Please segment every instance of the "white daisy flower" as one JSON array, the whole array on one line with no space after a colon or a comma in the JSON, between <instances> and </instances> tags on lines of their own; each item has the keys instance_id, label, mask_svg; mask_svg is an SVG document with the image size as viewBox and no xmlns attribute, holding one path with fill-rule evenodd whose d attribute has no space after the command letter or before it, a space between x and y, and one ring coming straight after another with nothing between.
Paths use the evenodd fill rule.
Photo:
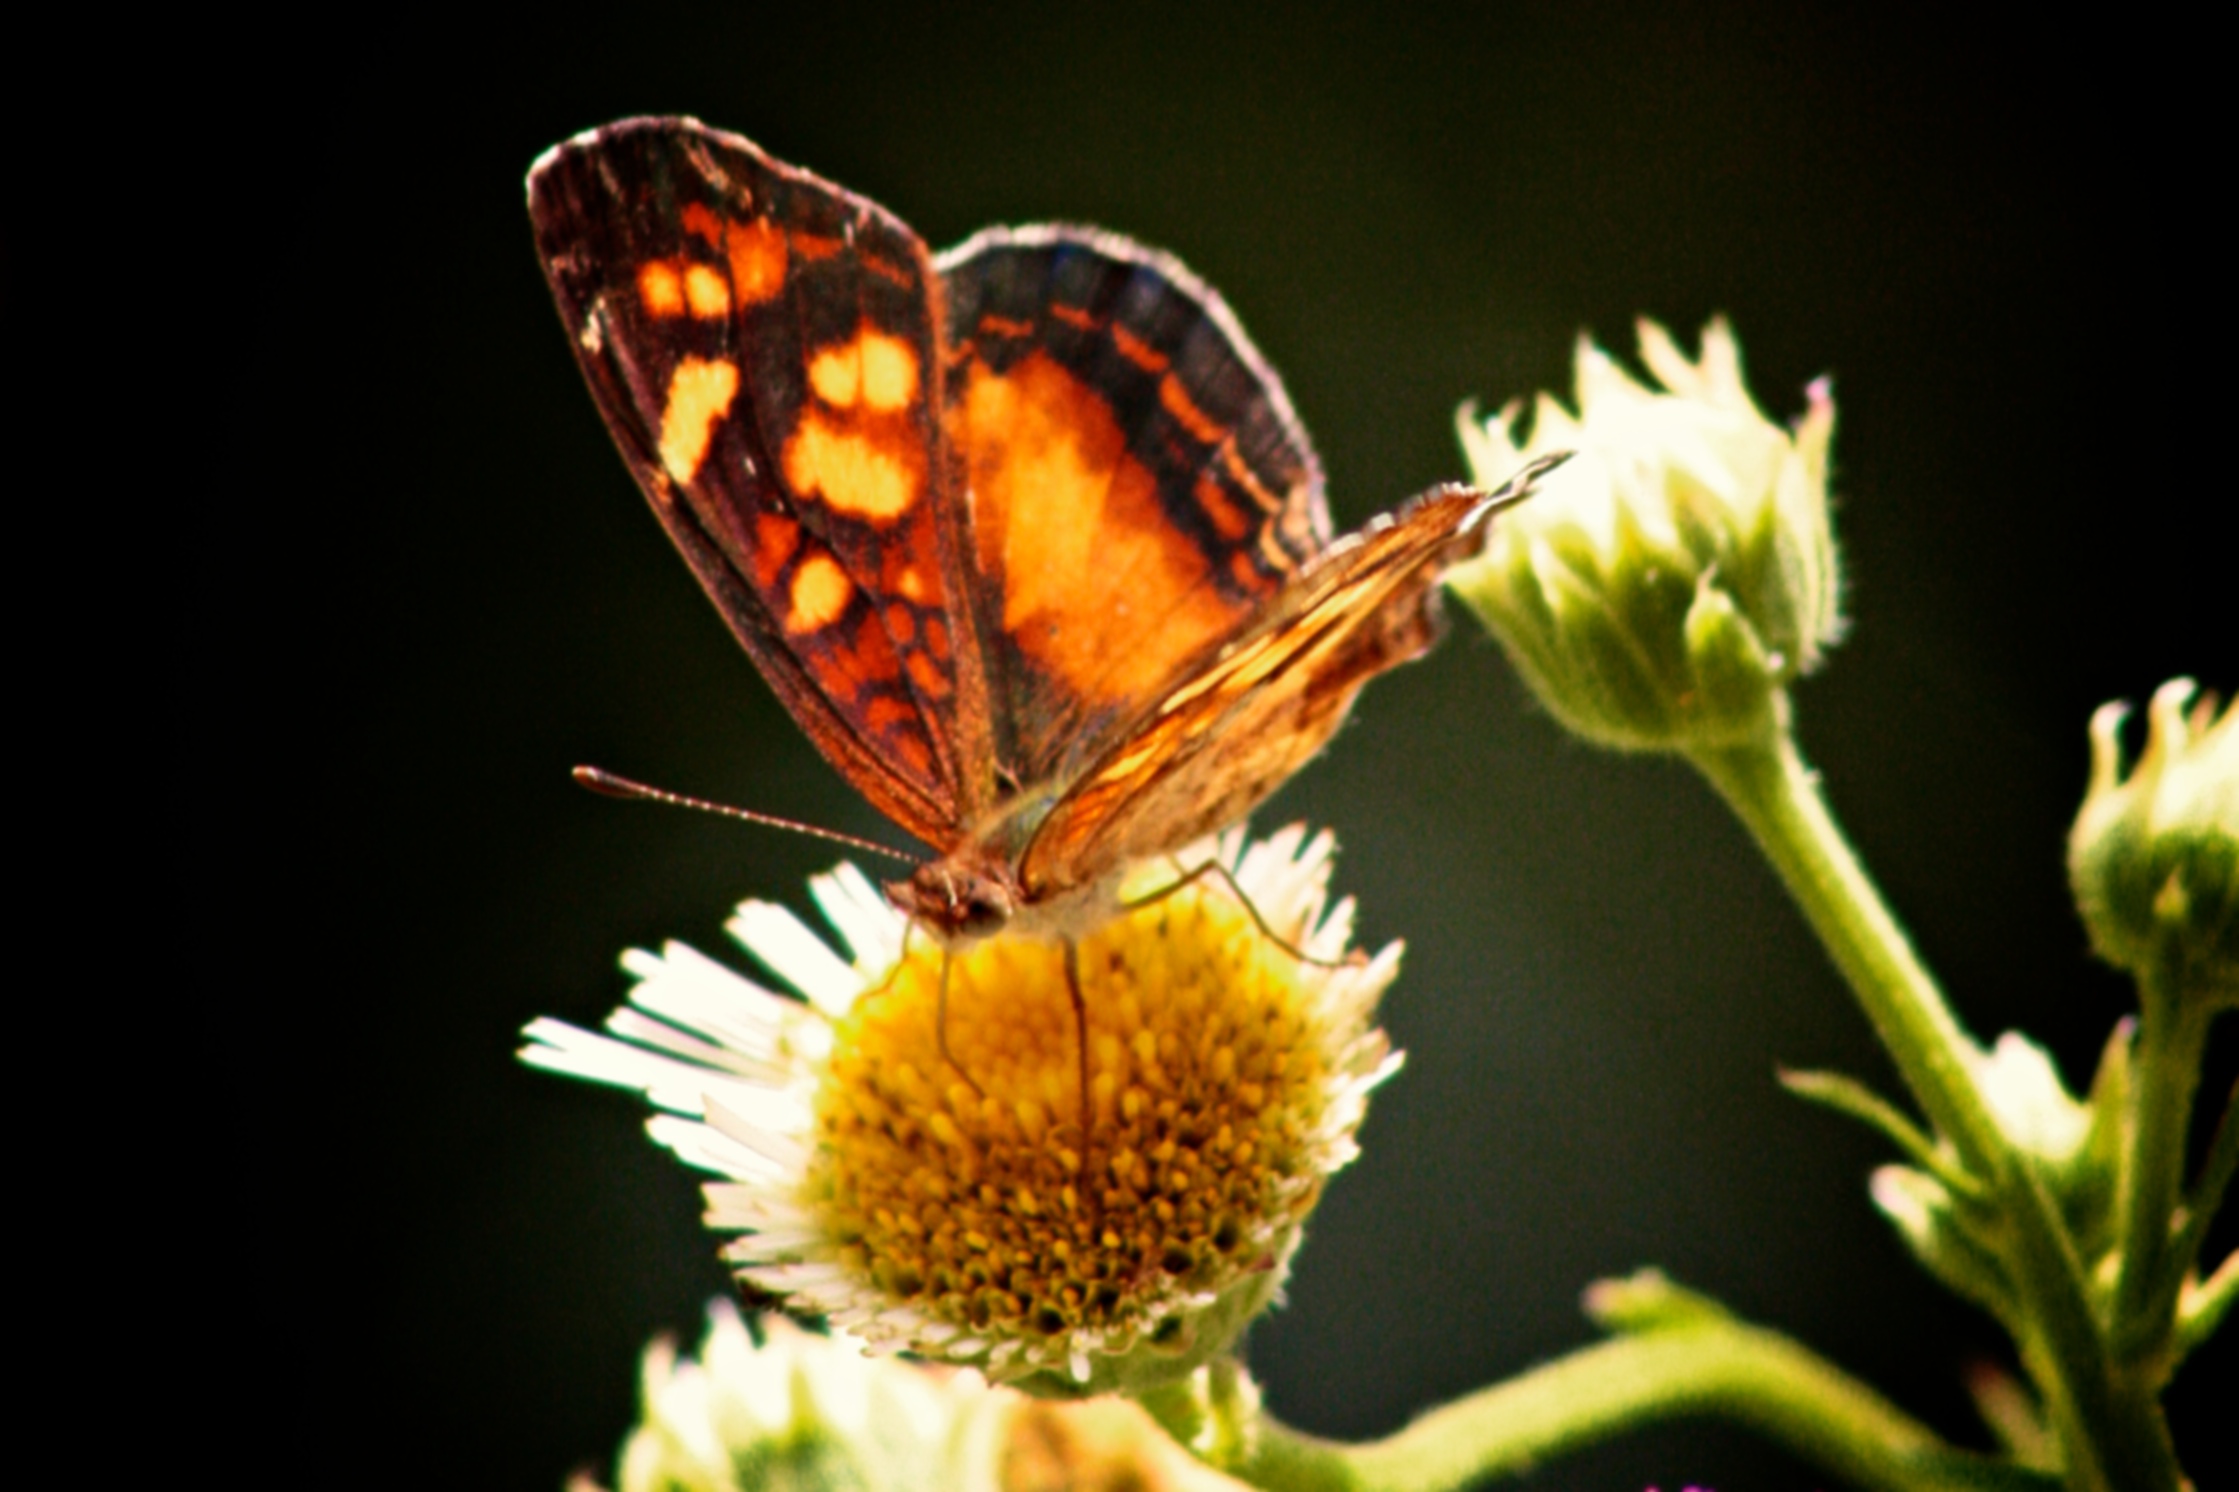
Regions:
<instances>
[{"instance_id":1,"label":"white daisy flower","mask_svg":"<svg viewBox=\"0 0 2239 1492\"><path fill-rule=\"evenodd\" d=\"M645 1354L641 1370L640 1417L618 1457L618 1492L741 1492L768 1486L846 1486L881 1492L921 1488L994 1489L1005 1403L975 1374L870 1359L845 1335L818 1336L777 1315L763 1322L759 1347L730 1301L710 1306L708 1330L697 1358L680 1357L672 1341L657 1340ZM596 1492L597 1483L579 1476L570 1492Z\"/></svg>"},{"instance_id":2,"label":"white daisy flower","mask_svg":"<svg viewBox=\"0 0 2239 1492\"><path fill-rule=\"evenodd\" d=\"M859 1338L870 1351L908 1351L1048 1395L1137 1390L1176 1380L1225 1348L1276 1293L1326 1178L1353 1157L1368 1093L1400 1064L1372 1015L1400 960L1397 943L1369 959L1348 951L1352 903L1326 906L1334 839L1292 827L1254 844L1240 830L1130 878L1119 913L1077 941L1087 1063L1060 942L1007 933L955 951L917 935L852 864L811 880L812 895L841 941L837 952L781 906L743 902L728 931L796 996L773 991L679 943L624 955L637 984L602 1036L547 1018L530 1024L522 1057L533 1065L642 1091L658 1110L648 1130L686 1162L724 1177L706 1187L709 1226L739 1236L723 1250L742 1280ZM1217 855L1237 888L1208 875L1161 897L1181 869Z\"/></svg>"},{"instance_id":3,"label":"white daisy flower","mask_svg":"<svg viewBox=\"0 0 2239 1492\"><path fill-rule=\"evenodd\" d=\"M1028 1489L1144 1487L1179 1492L1243 1492L1245 1485L1194 1458L1136 1403L1116 1396L1072 1404L1042 1401L992 1385L974 1371L865 1354L861 1344L843 1333L820 1335L775 1315L760 1323L758 1344L730 1301L716 1301L697 1357L680 1356L673 1341L659 1339L643 1355L639 1419L623 1443L613 1483L618 1492L748 1492L775 1487L859 1489L863 1492L1024 1492ZM1228 1384L1243 1409L1256 1408L1257 1390L1246 1379ZM581 1473L569 1483L570 1492L600 1492L600 1483ZM1207 1400L1211 1381L1202 1369L1189 1391Z\"/></svg>"}]
</instances>

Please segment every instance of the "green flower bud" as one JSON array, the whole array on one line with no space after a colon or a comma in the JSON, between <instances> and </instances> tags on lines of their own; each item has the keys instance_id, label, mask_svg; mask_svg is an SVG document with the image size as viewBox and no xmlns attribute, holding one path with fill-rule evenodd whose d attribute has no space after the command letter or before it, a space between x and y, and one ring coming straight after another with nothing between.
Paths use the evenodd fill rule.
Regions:
<instances>
[{"instance_id":1,"label":"green flower bud","mask_svg":"<svg viewBox=\"0 0 2239 1492\"><path fill-rule=\"evenodd\" d=\"M2101 708L2090 723L2093 774L2068 845L2071 885L2095 949L2107 961L2141 976L2168 977L2187 994L2198 991L2219 1004L2239 1003L2239 729L2229 708L2217 715L2214 697L2197 694L2193 680L2177 679L2158 689L2149 706L2146 748L2125 774L2118 732L2128 709L2118 702Z\"/></svg>"},{"instance_id":2,"label":"green flower bud","mask_svg":"<svg viewBox=\"0 0 2239 1492\"><path fill-rule=\"evenodd\" d=\"M1498 483L1530 458L1571 448L1578 456L1542 480L1538 494L1494 524L1483 557L1452 572L1448 582L1481 616L1547 707L1572 730L1606 745L1639 750L1727 746L1758 738L1782 724L1786 683L1813 669L1840 631L1838 566L1829 521L1825 476L1835 413L1825 379L1809 386L1806 412L1791 431L1766 420L1743 385L1738 347L1722 318L1705 328L1700 359L1690 362L1661 327L1644 320L1637 329L1642 359L1662 387L1643 386L1587 340L1577 349L1575 414L1543 393L1526 421L1520 400L1486 420L1465 404L1458 421L1464 450L1480 484Z\"/></svg>"}]
</instances>

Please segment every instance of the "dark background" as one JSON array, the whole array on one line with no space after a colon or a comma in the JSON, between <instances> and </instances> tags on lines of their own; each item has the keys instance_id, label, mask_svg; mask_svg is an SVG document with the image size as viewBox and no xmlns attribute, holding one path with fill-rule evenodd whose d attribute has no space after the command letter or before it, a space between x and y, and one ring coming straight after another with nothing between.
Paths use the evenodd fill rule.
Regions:
<instances>
[{"instance_id":1,"label":"dark background","mask_svg":"<svg viewBox=\"0 0 2239 1492\"><path fill-rule=\"evenodd\" d=\"M2232 505L2207 245L2189 215L2211 137L2185 128L2188 58L2102 37L1961 33L1892 11L1495 4L1384 20L1335 9L878 8L823 4L538 12L510 29L365 30L336 72L363 85L296 101L328 125L284 136L317 162L300 206L244 191L247 243L315 223L295 262L319 288L269 350L315 462L281 472L241 532L286 548L206 604L215 635L197 706L307 779L275 805L254 920L304 955L243 970L267 1035L322 1030L329 1069L252 1095L298 1116L271 1160L281 1215L265 1258L290 1326L275 1355L331 1349L352 1460L390 1482L540 1488L609 1457L630 1416L637 1352L724 1287L691 1177L644 1140L632 1101L516 1066L516 1030L539 1013L593 1024L624 992L617 951L673 935L720 953L726 909L747 894L791 901L831 853L805 840L592 798L566 778L581 760L845 831L887 833L796 731L710 611L628 481L582 388L532 257L520 182L531 157L565 135L632 112L693 112L889 205L938 247L992 221L1089 220L1175 251L1222 290L1278 369L1317 441L1345 527L1462 468L1449 425L1456 401L1563 386L1581 327L1628 354L1635 314L1663 317L1689 346L1707 314L1731 314L1766 409L1793 415L1806 379L1832 371L1853 634L1799 697L1802 738L1842 819L1976 1033L2030 1028L2081 1084L2126 990L2089 960L2063 884L2061 844L2084 782L2089 711L2187 671L2231 687L2230 550L2200 530ZM1809 1343L1956 1437L1980 1441L1958 1381L1971 1360L2009 1360L1997 1330L1915 1270L1864 1196L1882 1144L1775 1088L1775 1063L1836 1066L1893 1085L1860 1016L1740 831L1682 767L1582 748L1537 710L1474 624L1460 617L1446 648L1372 688L1336 745L1258 816L1335 826L1368 941L1409 940L1386 1022L1411 1061L1373 1106L1362 1159L1329 1190L1282 1310L1250 1340L1273 1410L1310 1431L1360 1437L1592 1339L1576 1300L1590 1279L1652 1263ZM1695 1424L1649 1431L1540 1470L1539 1488L1820 1486L1820 1475L1737 1430ZM2220 1447L2204 1357L2174 1397L2180 1441L2205 1487ZM345 363L347 399L312 377Z\"/></svg>"}]
</instances>

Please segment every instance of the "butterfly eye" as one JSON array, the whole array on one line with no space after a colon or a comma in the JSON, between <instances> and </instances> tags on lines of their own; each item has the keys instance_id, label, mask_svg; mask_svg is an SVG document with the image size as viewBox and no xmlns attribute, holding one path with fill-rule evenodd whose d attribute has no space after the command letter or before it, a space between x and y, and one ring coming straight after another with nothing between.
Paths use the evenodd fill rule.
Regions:
<instances>
[{"instance_id":1,"label":"butterfly eye","mask_svg":"<svg viewBox=\"0 0 2239 1492\"><path fill-rule=\"evenodd\" d=\"M958 910L952 932L967 937L985 936L997 932L1011 919L1014 908L1006 897L1004 900L983 899L966 902Z\"/></svg>"}]
</instances>

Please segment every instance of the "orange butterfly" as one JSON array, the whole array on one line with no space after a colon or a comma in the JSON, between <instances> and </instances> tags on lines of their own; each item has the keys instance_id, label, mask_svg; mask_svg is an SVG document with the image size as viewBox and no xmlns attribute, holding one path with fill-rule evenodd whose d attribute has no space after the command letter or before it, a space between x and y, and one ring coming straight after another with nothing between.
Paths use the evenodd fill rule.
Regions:
<instances>
[{"instance_id":1,"label":"orange butterfly","mask_svg":"<svg viewBox=\"0 0 2239 1492\"><path fill-rule=\"evenodd\" d=\"M1319 468L1281 386L1218 296L1170 257L1107 233L1064 225L986 230L937 258L902 221L873 204L691 119L631 119L579 136L541 157L528 178L531 214L544 267L600 410L653 509L746 650L819 750L883 813L938 854L886 891L901 910L945 938L1061 921L1137 859L1168 853L1243 816L1323 746L1368 677L1422 653L1438 635L1436 584L1444 567L1478 549L1491 514L1523 496L1544 462L1493 494L1445 486L1333 543Z\"/></svg>"}]
</instances>

